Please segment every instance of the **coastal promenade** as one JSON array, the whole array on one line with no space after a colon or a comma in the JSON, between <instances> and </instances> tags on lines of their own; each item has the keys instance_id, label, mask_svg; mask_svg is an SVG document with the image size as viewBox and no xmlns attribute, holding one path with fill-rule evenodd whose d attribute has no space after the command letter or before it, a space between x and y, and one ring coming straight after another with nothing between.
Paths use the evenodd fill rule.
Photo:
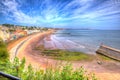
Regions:
<instances>
[{"instance_id":1,"label":"coastal promenade","mask_svg":"<svg viewBox=\"0 0 120 80\"><path fill-rule=\"evenodd\" d=\"M22 40L14 46L11 50L13 50L13 53L11 54L14 54L13 59L15 55L20 59L24 58L25 56L26 62L26 66L30 64L35 68L37 69L42 68L44 69L50 66L56 66L56 65L58 66L61 61L50 59L45 56L42 56L40 52L35 50L36 49L34 49L36 45L37 45L41 42L43 42L43 39L49 35L51 35L52 32L50 31L46 31L48 32L38 33L34 35L29 36ZM103 62L100 58L99 61L102 61L102 64L100 66L97 62L98 60L96 59L93 61L88 62L84 61L74 61L70 63L72 63L74 68L78 68L82 66L89 72L95 73L97 77L101 79L102 80L119 80L120 78L120 72L119 74L120 70L119 69L120 63L117 63L113 61L104 61ZM53 38L51 39L49 39L50 42L50 40L55 41L53 40L55 38ZM48 39L46 39L47 40L48 42ZM50 38L52 37L48 37Z\"/></svg>"},{"instance_id":2,"label":"coastal promenade","mask_svg":"<svg viewBox=\"0 0 120 80\"><path fill-rule=\"evenodd\" d=\"M37 68L39 64L39 66L44 66L44 64L36 63L39 62L35 60L37 59L32 59L36 57L35 54L36 56L36 51L34 49L38 42L46 36L52 33L52 31L45 31L47 32L39 33L38 33L34 35L29 36L22 40L18 43L12 48L11 47L10 53L11 51L11 57L10 55L12 61L16 55L20 60L25 57L26 61L26 65L32 64L35 68L37 64ZM47 61L43 61L46 62L47 64ZM38 52L37 53L38 55ZM34 57L31 57L32 56Z\"/></svg>"},{"instance_id":3,"label":"coastal promenade","mask_svg":"<svg viewBox=\"0 0 120 80\"><path fill-rule=\"evenodd\" d=\"M21 41L17 44L16 45L16 46L11 49L10 52L10 61L13 61L16 56L18 52L19 48L21 48L21 47L27 40L31 38L31 36L29 36L27 37Z\"/></svg>"}]
</instances>

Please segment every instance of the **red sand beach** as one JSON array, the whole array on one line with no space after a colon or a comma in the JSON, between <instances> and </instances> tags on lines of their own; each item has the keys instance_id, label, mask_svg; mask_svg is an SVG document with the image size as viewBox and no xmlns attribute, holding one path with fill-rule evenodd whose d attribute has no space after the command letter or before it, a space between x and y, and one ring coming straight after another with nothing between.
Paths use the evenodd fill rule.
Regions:
<instances>
[{"instance_id":1,"label":"red sand beach","mask_svg":"<svg viewBox=\"0 0 120 80\"><path fill-rule=\"evenodd\" d=\"M70 48L64 44L64 45L58 41L56 40L52 37L51 38L51 33L54 31L46 31L46 32L35 34L37 35L32 35L23 40L24 42L21 46L20 42L17 47L19 47L19 48L15 48L15 45L11 50L13 51L10 51L15 53L14 49L15 50L17 49L17 52L16 53L18 58L21 59L24 57L25 57L26 61L26 65L30 64L34 67L37 68L41 68L45 69L47 67L52 66L50 65L55 66L62 62L58 60L56 60L50 59L45 56L39 55L41 54L40 52L35 50L34 48L35 46L39 46L40 43L44 44L46 48L48 48L55 49L59 47L61 49L63 49ZM88 61L89 62L83 61L74 61L70 63L72 63L74 68L79 68L80 66L84 66L84 68L88 70L90 72L94 72L98 78L99 77L102 80L119 80L120 78L120 62L112 61L113 60L109 61L104 61L100 59L97 59L96 57L96 59L90 62ZM102 61L103 64L101 65L100 66L97 62L98 60ZM13 55L11 55L11 58L13 58ZM75 47L74 44L73 47ZM65 62L64 60L63 63ZM44 38L45 37L47 38ZM109 76L111 77L108 77Z\"/></svg>"}]
</instances>

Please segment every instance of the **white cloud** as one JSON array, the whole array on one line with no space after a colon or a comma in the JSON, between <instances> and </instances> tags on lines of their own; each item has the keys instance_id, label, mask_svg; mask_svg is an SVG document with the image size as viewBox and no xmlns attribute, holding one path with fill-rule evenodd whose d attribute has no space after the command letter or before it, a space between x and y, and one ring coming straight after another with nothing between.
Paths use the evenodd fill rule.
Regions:
<instances>
[{"instance_id":1,"label":"white cloud","mask_svg":"<svg viewBox=\"0 0 120 80\"><path fill-rule=\"evenodd\" d=\"M40 0L36 0L36 6L37 5L39 5L39 7L37 11L39 11L39 13L38 15L34 15L30 16L31 15L27 14L20 9L23 3L26 4L28 4L20 1L22 0L18 0L19 2L19 3L14 0L3 0L2 3L5 6L0 9L2 9L1 12L6 15L7 13L11 19L19 23L34 24L54 24L68 25L69 23L69 21L78 22L87 22L92 21L107 20L118 19L119 15L113 15L119 13L120 13L120 4L118 1L116 4L115 0L108 0L104 2L99 4L94 7L94 2L98 1L96 0L74 0L67 2L66 1L66 5L62 3L59 2L53 5L51 0L45 0L41 1L41 4L38 4L37 1L39 1ZM32 14L32 12L36 12L32 10L32 7L31 10L30 14ZM90 7L93 6L93 8L92 10L88 10L92 8ZM78 6L75 8L73 7ZM44 10L43 8L44 6ZM73 8L75 9L72 9ZM9 15L10 14L12 15ZM109 16L110 15L112 16Z\"/></svg>"},{"instance_id":2,"label":"white cloud","mask_svg":"<svg viewBox=\"0 0 120 80\"><path fill-rule=\"evenodd\" d=\"M32 17L27 15L20 10L18 9L19 5L15 0L6 0L2 2L5 7L4 11L2 12L9 14L7 15L11 14L13 15L10 15L11 18L16 21L20 23L25 23L34 24L38 22L36 21L40 18L36 17Z\"/></svg>"}]
</instances>

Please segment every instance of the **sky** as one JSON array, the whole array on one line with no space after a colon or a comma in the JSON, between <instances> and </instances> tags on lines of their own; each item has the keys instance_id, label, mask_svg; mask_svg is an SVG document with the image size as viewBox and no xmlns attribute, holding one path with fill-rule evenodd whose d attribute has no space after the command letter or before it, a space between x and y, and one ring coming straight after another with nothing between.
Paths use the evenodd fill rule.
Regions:
<instances>
[{"instance_id":1,"label":"sky","mask_svg":"<svg viewBox=\"0 0 120 80\"><path fill-rule=\"evenodd\" d=\"M99 29L120 29L120 0L0 0L0 24L6 23L22 25L35 26L49 27L72 28L77 28Z\"/></svg>"}]
</instances>

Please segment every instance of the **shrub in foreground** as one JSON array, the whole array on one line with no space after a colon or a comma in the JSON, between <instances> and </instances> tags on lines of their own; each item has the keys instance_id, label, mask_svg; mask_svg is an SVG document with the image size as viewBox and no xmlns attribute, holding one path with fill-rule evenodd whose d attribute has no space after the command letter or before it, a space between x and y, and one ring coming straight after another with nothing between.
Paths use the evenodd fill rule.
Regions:
<instances>
[{"instance_id":1,"label":"shrub in foreground","mask_svg":"<svg viewBox=\"0 0 120 80\"><path fill-rule=\"evenodd\" d=\"M51 68L47 68L46 70L41 69L37 70L33 70L32 66L30 64L26 69L25 66L25 59L24 59L21 61L20 62L18 58L15 58L14 62L12 63L8 61L10 60L6 60L6 62L0 62L0 71L3 71L4 72L20 78L23 80L97 80L94 75L90 74L89 76L83 67L79 68L80 69L73 70L73 68L70 64L66 64L66 66L60 66L55 69Z\"/></svg>"}]
</instances>

